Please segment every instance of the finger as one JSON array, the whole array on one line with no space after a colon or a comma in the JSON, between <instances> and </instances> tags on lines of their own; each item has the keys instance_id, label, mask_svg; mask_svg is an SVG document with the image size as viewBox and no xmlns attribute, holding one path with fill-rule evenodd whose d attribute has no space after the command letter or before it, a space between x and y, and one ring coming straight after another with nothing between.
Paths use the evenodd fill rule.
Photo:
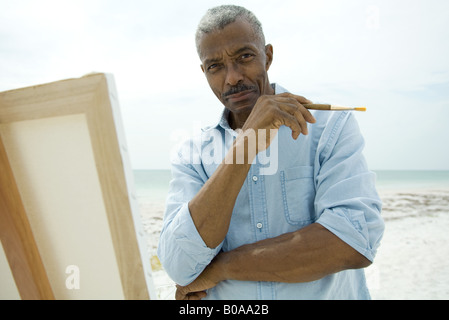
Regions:
<instances>
[{"instance_id":1,"label":"finger","mask_svg":"<svg viewBox=\"0 0 449 320\"><path fill-rule=\"evenodd\" d=\"M311 123L315 123L317 121L316 120L307 108L306 108L293 97L280 97L277 102L279 103L280 108L289 113L293 115L299 119L299 116L302 116L307 122Z\"/></svg>"},{"instance_id":2,"label":"finger","mask_svg":"<svg viewBox=\"0 0 449 320\"><path fill-rule=\"evenodd\" d=\"M301 130L302 134L307 135L308 133L308 129L306 120L302 113L298 110L295 114L295 118L296 118L301 128Z\"/></svg>"},{"instance_id":3,"label":"finger","mask_svg":"<svg viewBox=\"0 0 449 320\"><path fill-rule=\"evenodd\" d=\"M297 95L293 95L298 102L302 104L311 104L314 103L310 100L302 96Z\"/></svg>"},{"instance_id":4,"label":"finger","mask_svg":"<svg viewBox=\"0 0 449 320\"><path fill-rule=\"evenodd\" d=\"M177 300L200 300L205 297L207 296L207 295L206 291L202 291L192 292L189 291L188 286L184 287L177 285L176 284L177 291L176 289L175 298Z\"/></svg>"},{"instance_id":5,"label":"finger","mask_svg":"<svg viewBox=\"0 0 449 320\"><path fill-rule=\"evenodd\" d=\"M309 134L308 133L307 121L308 117L308 110L300 104L296 103L297 104L289 105L284 106L288 108L289 108L289 113L293 115L297 121L301 129L300 132L305 135Z\"/></svg>"},{"instance_id":6,"label":"finger","mask_svg":"<svg viewBox=\"0 0 449 320\"><path fill-rule=\"evenodd\" d=\"M310 123L314 123L317 121L316 120L308 109L303 106L305 104L312 104L312 101L311 101L306 98L302 96L296 95L289 93L279 95L286 98L294 99L294 101L296 101L299 108L304 117L305 120Z\"/></svg>"},{"instance_id":7,"label":"finger","mask_svg":"<svg viewBox=\"0 0 449 320\"><path fill-rule=\"evenodd\" d=\"M306 121L310 123L315 123L316 121L316 120L309 110L306 108L301 104L299 108L299 109L303 116Z\"/></svg>"},{"instance_id":8,"label":"finger","mask_svg":"<svg viewBox=\"0 0 449 320\"><path fill-rule=\"evenodd\" d=\"M175 299L178 300L186 300L186 294L184 293L179 289L177 289L175 295Z\"/></svg>"},{"instance_id":9,"label":"finger","mask_svg":"<svg viewBox=\"0 0 449 320\"><path fill-rule=\"evenodd\" d=\"M274 119L273 125L277 128L280 128L281 125L284 125L288 127L292 130L292 136L295 140L298 138L302 131L302 129L296 117L287 112L280 110L279 110L277 115Z\"/></svg>"},{"instance_id":10,"label":"finger","mask_svg":"<svg viewBox=\"0 0 449 320\"><path fill-rule=\"evenodd\" d=\"M312 104L312 101L302 96L293 94L291 93L283 93L278 95L280 97L287 97L295 99L297 101L302 104Z\"/></svg>"},{"instance_id":11,"label":"finger","mask_svg":"<svg viewBox=\"0 0 449 320\"><path fill-rule=\"evenodd\" d=\"M292 121L290 122L292 126L291 128L294 133L296 134L292 136L296 139L299 135L301 132L305 135L309 134L308 133L307 120L307 114L308 110L303 107L303 106L296 102L293 104L285 103L279 105L280 109L294 117L299 127L299 130L297 130L295 124L293 123L293 119L291 119ZM306 115L304 115L304 111L306 111ZM313 120L315 119L312 116Z\"/></svg>"},{"instance_id":12,"label":"finger","mask_svg":"<svg viewBox=\"0 0 449 320\"><path fill-rule=\"evenodd\" d=\"M299 112L300 112L302 116L305 120L306 121L310 123L315 123L316 121L316 120L312 114L303 104L307 104L309 102L305 103L304 100L301 104L298 100L296 100L297 104L296 103Z\"/></svg>"},{"instance_id":13,"label":"finger","mask_svg":"<svg viewBox=\"0 0 449 320\"><path fill-rule=\"evenodd\" d=\"M204 291L200 291L198 292L193 292L188 294L187 296L187 300L200 300L207 296L207 293Z\"/></svg>"},{"instance_id":14,"label":"finger","mask_svg":"<svg viewBox=\"0 0 449 320\"><path fill-rule=\"evenodd\" d=\"M176 289L175 298L177 300L188 300L188 296L189 292L186 288L179 285L176 285Z\"/></svg>"}]
</instances>

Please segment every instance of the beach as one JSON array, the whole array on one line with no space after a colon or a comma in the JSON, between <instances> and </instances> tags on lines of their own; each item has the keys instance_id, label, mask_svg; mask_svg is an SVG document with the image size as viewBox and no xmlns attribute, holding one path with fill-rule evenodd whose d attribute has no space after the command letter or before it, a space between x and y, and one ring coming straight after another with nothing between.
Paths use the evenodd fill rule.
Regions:
<instances>
[{"instance_id":1,"label":"beach","mask_svg":"<svg viewBox=\"0 0 449 320\"><path fill-rule=\"evenodd\" d=\"M373 300L400 300L429 299L436 300L449 298L449 249L447 245L449 241L449 187L428 188L404 187L399 188L377 188L383 203L382 215L385 221L385 232L374 263L366 269L367 282ZM174 283L165 273L156 256L159 235L162 225L165 204L163 200L151 201L147 200L140 201L140 211L145 231L147 235L149 249L152 259L153 277L158 294L157 298L166 300L174 299Z\"/></svg>"},{"instance_id":2,"label":"beach","mask_svg":"<svg viewBox=\"0 0 449 320\"><path fill-rule=\"evenodd\" d=\"M384 235L374 263L366 269L367 279L371 294L373 299L383 299L408 300L417 299L432 300L449 299L449 249L447 245L449 241L449 188L432 190L424 189L380 190L379 193L383 202L383 209L382 213L386 226Z\"/></svg>"}]
</instances>

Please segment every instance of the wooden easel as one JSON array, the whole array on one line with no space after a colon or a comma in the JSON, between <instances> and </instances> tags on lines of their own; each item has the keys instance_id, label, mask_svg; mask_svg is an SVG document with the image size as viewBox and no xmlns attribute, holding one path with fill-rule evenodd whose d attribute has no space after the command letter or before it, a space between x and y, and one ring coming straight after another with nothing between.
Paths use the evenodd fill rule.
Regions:
<instances>
[{"instance_id":1,"label":"wooden easel","mask_svg":"<svg viewBox=\"0 0 449 320\"><path fill-rule=\"evenodd\" d=\"M102 226L106 226L106 238L99 235L80 232L70 237L79 237L80 246L75 242L75 248L67 248L69 252L80 252L88 254L90 245L83 240L87 237L92 237L92 246L101 240L109 258L102 268L114 275L115 287L105 280L97 285L106 287L102 292L119 291L116 296L121 296L125 299L148 299L153 292L150 261L146 258L142 238L142 230L135 230L140 227L136 221L134 197L131 190L132 181L120 119L116 94L112 76L103 74L92 74L85 77L67 80L0 93L0 234L1 242L19 293L22 299L70 299L71 295L65 295L65 288L55 287L55 283L61 283L60 268L56 276L52 263L59 258L58 253L48 252L54 243L59 243L62 238L50 239L52 233L40 225L53 218L44 216L51 210L40 208L34 192L37 187L31 185L33 179L26 175L30 168L20 177L16 174L20 168L17 160L23 153L15 151L16 157L13 163L10 157L13 153L2 135L2 127L17 123L25 123L49 119L57 122L59 118L67 119L72 117L86 128L82 133L87 137L88 144L80 156L80 162L86 153L90 153L94 163L85 160L89 168L96 172L87 175L96 183L93 188L99 196L95 199L78 199L74 196L74 201L96 201L106 214L96 217L98 209L85 213L82 223L88 226L90 218L94 222L105 220ZM82 191L84 181L77 181L77 177L72 175L72 183L79 184ZM97 279L95 273L89 277L89 284ZM100 292L94 299L104 299ZM53 157L59 152L55 150L49 157ZM97 250L93 258L100 259ZM68 216L76 221L75 213ZM88 256L82 263L90 263ZM97 272L100 279L103 272ZM36 216L40 217L36 226ZM25 154L30 150L23 150ZM53 197L50 193L46 197ZM98 269L96 264L93 269Z\"/></svg>"},{"instance_id":2,"label":"wooden easel","mask_svg":"<svg viewBox=\"0 0 449 320\"><path fill-rule=\"evenodd\" d=\"M46 300L55 299L33 235L31 229L11 168L7 156L1 137L0 138L0 166L1 170L0 179L0 229L1 241L10 265L19 292L22 299L27 300Z\"/></svg>"}]
</instances>

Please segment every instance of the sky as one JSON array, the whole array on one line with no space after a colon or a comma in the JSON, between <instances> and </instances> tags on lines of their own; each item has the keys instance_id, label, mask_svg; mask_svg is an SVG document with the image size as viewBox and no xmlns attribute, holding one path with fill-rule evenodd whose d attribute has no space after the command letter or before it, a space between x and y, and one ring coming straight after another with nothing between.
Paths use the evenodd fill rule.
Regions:
<instances>
[{"instance_id":1,"label":"sky","mask_svg":"<svg viewBox=\"0 0 449 320\"><path fill-rule=\"evenodd\" d=\"M0 0L0 91L8 90L82 76L91 72L109 73L114 76L132 169L169 169L170 152L181 139L193 134L201 127L216 123L221 114L223 107L211 91L201 69L194 42L194 36L198 22L209 7L230 3L244 6L255 13L263 25L266 41L274 46L274 60L269 72L270 81L279 83L291 92L304 96L315 102L367 107L367 113L355 113L366 142L364 154L371 170L449 170L449 18L449 1L441 0L295 0L261 1L169 0L161 1L145 0Z\"/></svg>"}]
</instances>

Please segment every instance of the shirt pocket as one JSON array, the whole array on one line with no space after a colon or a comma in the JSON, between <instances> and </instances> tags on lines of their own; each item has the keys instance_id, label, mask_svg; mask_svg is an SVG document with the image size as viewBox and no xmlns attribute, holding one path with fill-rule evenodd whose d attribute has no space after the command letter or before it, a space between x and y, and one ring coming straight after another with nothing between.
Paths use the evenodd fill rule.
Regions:
<instances>
[{"instance_id":1,"label":"shirt pocket","mask_svg":"<svg viewBox=\"0 0 449 320\"><path fill-rule=\"evenodd\" d=\"M299 166L297 167L288 168L280 172L284 212L286 220L290 225L304 225L309 224L315 221L314 205L315 191L312 166Z\"/></svg>"}]
</instances>

